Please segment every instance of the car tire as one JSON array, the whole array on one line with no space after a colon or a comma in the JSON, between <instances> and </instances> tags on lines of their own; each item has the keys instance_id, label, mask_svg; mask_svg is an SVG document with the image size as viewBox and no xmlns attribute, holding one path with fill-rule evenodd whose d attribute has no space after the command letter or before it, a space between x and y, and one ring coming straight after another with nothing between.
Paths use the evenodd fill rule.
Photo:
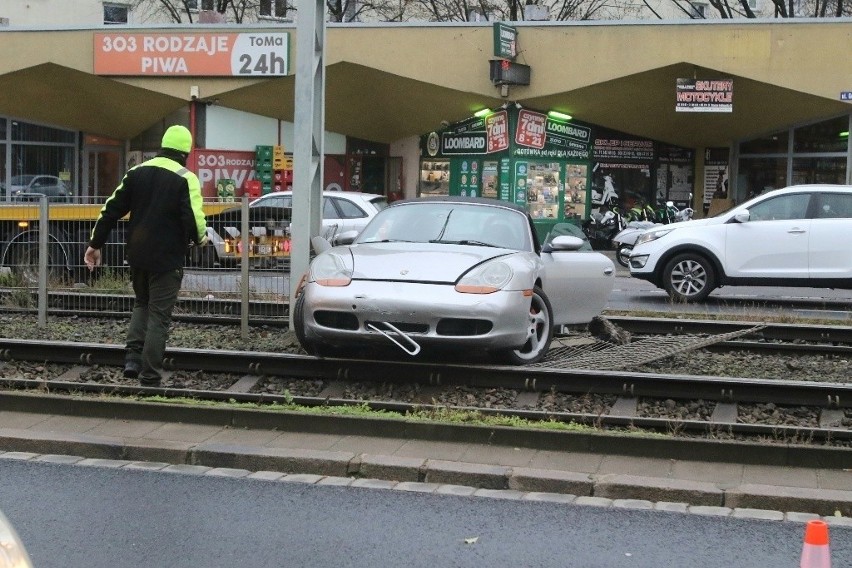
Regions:
<instances>
[{"instance_id":1,"label":"car tire","mask_svg":"<svg viewBox=\"0 0 852 568\"><path fill-rule=\"evenodd\" d=\"M542 360L548 352L553 335L553 310L549 299L541 288L535 287L531 298L530 313L528 322L530 335L526 343L518 348L501 351L497 356L502 360L513 365L526 365L536 363Z\"/></svg>"},{"instance_id":2,"label":"car tire","mask_svg":"<svg viewBox=\"0 0 852 568\"><path fill-rule=\"evenodd\" d=\"M672 300L683 302L701 302L717 287L715 271L711 262L704 256L693 253L685 253L676 256L670 260L664 268L663 281L664 287Z\"/></svg>"}]
</instances>

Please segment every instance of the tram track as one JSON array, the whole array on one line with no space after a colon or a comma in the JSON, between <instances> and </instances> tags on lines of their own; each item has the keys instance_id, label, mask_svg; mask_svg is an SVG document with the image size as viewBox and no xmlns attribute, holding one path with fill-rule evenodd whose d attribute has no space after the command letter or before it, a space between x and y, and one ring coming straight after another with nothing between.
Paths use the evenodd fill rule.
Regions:
<instances>
[{"instance_id":1,"label":"tram track","mask_svg":"<svg viewBox=\"0 0 852 568\"><path fill-rule=\"evenodd\" d=\"M172 376L216 375L217 389L161 387L140 387L119 379L125 349L116 345L0 339L0 357L5 363L0 372L0 385L6 389L32 389L54 393L83 393L243 402L263 405L336 406L357 405L406 415L450 410L537 422L548 421L571 422L601 428L636 428L681 435L744 438L790 443L828 444L848 451L852 446L852 383L830 383L552 368L508 367L489 365L452 365L409 361L349 359L321 359L303 355L195 349L169 349L165 363ZM28 378L15 373L14 362L35 362L43 368L40 378ZM485 392L498 399L498 404L457 404L459 393L480 401L480 395L472 392ZM701 408L697 413L654 415L660 408L678 409L692 405ZM769 407L780 420L755 420L766 413L752 409ZM288 385L283 389L267 388L270 381Z\"/></svg>"}]
</instances>

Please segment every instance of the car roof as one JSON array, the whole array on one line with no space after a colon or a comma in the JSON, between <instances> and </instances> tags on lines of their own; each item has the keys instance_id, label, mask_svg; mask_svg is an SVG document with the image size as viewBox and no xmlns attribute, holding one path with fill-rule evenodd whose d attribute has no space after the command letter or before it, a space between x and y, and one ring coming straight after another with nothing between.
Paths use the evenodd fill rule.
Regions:
<instances>
[{"instance_id":1,"label":"car roof","mask_svg":"<svg viewBox=\"0 0 852 568\"><path fill-rule=\"evenodd\" d=\"M381 198L386 199L386 196L378 194L363 192L329 190L328 190L323 190L323 196L362 196L368 199L375 198ZM283 191L271 192L263 195L260 197L281 196L292 196L292 190L285 190Z\"/></svg>"},{"instance_id":2,"label":"car roof","mask_svg":"<svg viewBox=\"0 0 852 568\"><path fill-rule=\"evenodd\" d=\"M759 195L762 197L769 195L779 195L791 193L796 193L806 191L814 191L837 192L843 193L852 192L852 185L828 184L801 184L768 191Z\"/></svg>"}]
</instances>

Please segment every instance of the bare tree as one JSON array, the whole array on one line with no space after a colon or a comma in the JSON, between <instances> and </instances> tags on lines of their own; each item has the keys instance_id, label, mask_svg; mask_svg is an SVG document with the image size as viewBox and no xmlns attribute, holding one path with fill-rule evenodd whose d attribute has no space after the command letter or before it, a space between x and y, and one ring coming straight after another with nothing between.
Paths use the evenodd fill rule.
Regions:
<instances>
[{"instance_id":1,"label":"bare tree","mask_svg":"<svg viewBox=\"0 0 852 568\"><path fill-rule=\"evenodd\" d=\"M142 20L165 21L173 23L193 23L197 18L199 10L212 10L225 16L227 20L236 23L241 23L259 20L261 15L268 15L282 18L287 17L287 13L296 10L291 0L134 0L131 4L132 9L141 15Z\"/></svg>"}]
</instances>

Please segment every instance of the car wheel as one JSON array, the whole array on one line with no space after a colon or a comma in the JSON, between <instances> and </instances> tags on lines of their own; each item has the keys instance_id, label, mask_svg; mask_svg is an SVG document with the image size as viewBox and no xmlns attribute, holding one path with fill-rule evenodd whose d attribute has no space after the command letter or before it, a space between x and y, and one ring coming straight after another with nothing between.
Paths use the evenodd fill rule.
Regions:
<instances>
[{"instance_id":1,"label":"car wheel","mask_svg":"<svg viewBox=\"0 0 852 568\"><path fill-rule=\"evenodd\" d=\"M664 287L672 300L684 302L699 302L705 299L716 287L715 278L715 272L709 260L702 256L691 253L675 256L666 266L664 270Z\"/></svg>"},{"instance_id":2,"label":"car wheel","mask_svg":"<svg viewBox=\"0 0 852 568\"><path fill-rule=\"evenodd\" d=\"M533 291L530 308L529 318L527 321L528 339L521 347L505 351L500 354L502 359L513 365L524 365L538 362L543 359L549 349L553 334L553 310L550 302L543 290L536 286Z\"/></svg>"},{"instance_id":3,"label":"car wheel","mask_svg":"<svg viewBox=\"0 0 852 568\"><path fill-rule=\"evenodd\" d=\"M39 243L30 241L25 241L11 244L7 253L7 261L13 274L24 284L30 286L38 285L39 279ZM49 283L66 282L70 275L67 266L67 259L66 255L59 246L53 243L48 243L47 276Z\"/></svg>"}]
</instances>

